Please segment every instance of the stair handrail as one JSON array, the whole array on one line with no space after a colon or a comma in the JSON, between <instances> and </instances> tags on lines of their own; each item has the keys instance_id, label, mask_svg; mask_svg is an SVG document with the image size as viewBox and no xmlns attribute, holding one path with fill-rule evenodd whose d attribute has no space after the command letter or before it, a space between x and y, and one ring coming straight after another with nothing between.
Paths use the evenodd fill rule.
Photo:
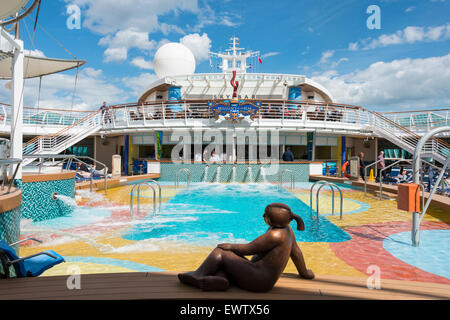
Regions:
<instances>
[{"instance_id":1,"label":"stair handrail","mask_svg":"<svg viewBox=\"0 0 450 320\"><path fill-rule=\"evenodd\" d=\"M25 143L24 142L23 149L25 154L29 154L31 153L26 153L28 150L29 146L43 139L52 139L52 141L56 141L56 137L57 138L61 136L69 130L73 128L78 127L80 124L85 123L89 120L100 114L102 110L97 110L97 111L87 115L87 116L79 120L73 124L64 128L56 133L55 134L45 135L38 136Z\"/></svg>"},{"instance_id":2,"label":"stair handrail","mask_svg":"<svg viewBox=\"0 0 450 320\"><path fill-rule=\"evenodd\" d=\"M415 149L419 141L422 137L410 130L400 125L388 118L377 112L370 111L366 110L374 116L372 125L375 129L375 127L379 127L386 130L384 126L376 123L376 119L380 120L389 125L406 134L406 138L404 135L403 137L396 132L391 130L390 132L392 133L403 142L411 147L409 148ZM450 145L441 139L434 137L430 139L431 147L431 153L436 152L441 157L446 158L447 154L441 153L441 149L445 149L447 153L450 151ZM442 159L435 159L441 162L442 162ZM413 141L411 144L411 139Z\"/></svg>"}]
</instances>

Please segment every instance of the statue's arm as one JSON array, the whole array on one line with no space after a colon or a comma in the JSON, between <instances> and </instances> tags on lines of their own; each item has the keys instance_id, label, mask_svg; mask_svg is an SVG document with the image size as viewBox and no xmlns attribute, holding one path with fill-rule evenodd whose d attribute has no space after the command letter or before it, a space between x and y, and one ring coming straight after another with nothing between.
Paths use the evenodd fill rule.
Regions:
<instances>
[{"instance_id":1,"label":"statue's arm","mask_svg":"<svg viewBox=\"0 0 450 320\"><path fill-rule=\"evenodd\" d=\"M218 247L223 249L232 251L237 254L242 256L253 255L266 252L272 249L278 245L282 243L282 235L280 232L272 230L260 236L251 242L247 244L219 244Z\"/></svg>"},{"instance_id":2,"label":"statue's arm","mask_svg":"<svg viewBox=\"0 0 450 320\"><path fill-rule=\"evenodd\" d=\"M298 245L294 240L292 245L291 252L290 256L293 262L296 267L299 274L302 278L308 279L312 279L315 277L313 272L311 270L307 269L305 261L302 253Z\"/></svg>"}]
</instances>

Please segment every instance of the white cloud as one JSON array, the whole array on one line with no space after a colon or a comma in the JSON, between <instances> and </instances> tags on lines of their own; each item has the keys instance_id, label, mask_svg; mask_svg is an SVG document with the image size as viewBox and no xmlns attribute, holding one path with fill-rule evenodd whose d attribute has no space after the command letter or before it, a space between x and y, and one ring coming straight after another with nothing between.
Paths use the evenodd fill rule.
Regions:
<instances>
[{"instance_id":1,"label":"white cloud","mask_svg":"<svg viewBox=\"0 0 450 320\"><path fill-rule=\"evenodd\" d=\"M121 62L126 60L127 58L127 48L123 47L119 47L121 48L109 48L105 50L104 54L105 58L104 61L107 62Z\"/></svg>"},{"instance_id":2,"label":"white cloud","mask_svg":"<svg viewBox=\"0 0 450 320\"><path fill-rule=\"evenodd\" d=\"M145 60L143 57L137 57L131 61L131 64L142 69L146 69L153 70L153 62Z\"/></svg>"},{"instance_id":3,"label":"white cloud","mask_svg":"<svg viewBox=\"0 0 450 320\"><path fill-rule=\"evenodd\" d=\"M374 49L380 47L384 47L392 45L407 44L411 44L421 42L425 42L442 41L450 38L450 22L449 24L433 27L425 27L409 26L404 29L391 34L384 34L375 39L368 38L354 43L350 43L349 50L356 50L360 47L364 50Z\"/></svg>"},{"instance_id":4,"label":"white cloud","mask_svg":"<svg viewBox=\"0 0 450 320\"><path fill-rule=\"evenodd\" d=\"M72 98L75 86L75 74L65 73L50 75L42 78L42 85L39 104L40 108L59 109L82 111L87 110L97 110L104 100L111 104L118 103L131 98L128 92L121 89L104 76L102 70L98 70L91 68L83 68L79 73L75 94L74 104L72 107ZM24 105L28 107L36 107L38 103L37 99L39 87L39 78L31 79L25 81L24 97ZM10 97L10 91L5 88L6 80L0 81L0 96L5 97Z\"/></svg>"},{"instance_id":5,"label":"white cloud","mask_svg":"<svg viewBox=\"0 0 450 320\"><path fill-rule=\"evenodd\" d=\"M33 50L24 50L25 55L31 56L34 57L45 57L45 55L41 50L35 49Z\"/></svg>"},{"instance_id":6,"label":"white cloud","mask_svg":"<svg viewBox=\"0 0 450 320\"><path fill-rule=\"evenodd\" d=\"M409 108L420 108L432 106L441 107L450 106L450 92L447 87L450 82L450 54L440 57L433 57L422 59L409 59L395 60L391 62L377 62L371 65L367 69L346 74L340 75L335 71L329 71L321 75L312 78L328 89L338 102L392 110L396 107Z\"/></svg>"},{"instance_id":7,"label":"white cloud","mask_svg":"<svg viewBox=\"0 0 450 320\"><path fill-rule=\"evenodd\" d=\"M353 51L357 51L359 48L358 42L353 42L355 43L350 43L349 46L348 50Z\"/></svg>"},{"instance_id":8,"label":"white cloud","mask_svg":"<svg viewBox=\"0 0 450 320\"><path fill-rule=\"evenodd\" d=\"M102 46L106 46L108 47L105 51L105 62L121 62L127 59L129 49L136 48L147 51L149 51L155 48L157 43L153 40L149 40L149 36L148 32L141 32L135 29L131 28L124 30L119 31L113 36L109 35L101 38L98 44Z\"/></svg>"},{"instance_id":9,"label":"white cloud","mask_svg":"<svg viewBox=\"0 0 450 320\"><path fill-rule=\"evenodd\" d=\"M324 52L322 52L321 60L320 58L320 63L327 63L330 58L334 55L335 51L333 50L328 50Z\"/></svg>"},{"instance_id":10,"label":"white cloud","mask_svg":"<svg viewBox=\"0 0 450 320\"><path fill-rule=\"evenodd\" d=\"M206 33L201 36L197 33L187 35L180 39L180 43L181 43L190 49L194 55L197 63L198 64L204 60L207 60L209 57L209 53L211 49L211 40Z\"/></svg>"},{"instance_id":11,"label":"white cloud","mask_svg":"<svg viewBox=\"0 0 450 320\"><path fill-rule=\"evenodd\" d=\"M77 5L82 9L83 17L83 26L96 33L104 35L114 33L120 30L125 30L133 27L140 31L153 32L160 30L160 24L159 17L166 14L177 14L181 12L199 13L198 0L122 0L118 1L104 0L64 0L68 3ZM166 23L164 27L166 31L168 27Z\"/></svg>"},{"instance_id":12,"label":"white cloud","mask_svg":"<svg viewBox=\"0 0 450 320\"><path fill-rule=\"evenodd\" d=\"M122 83L126 85L127 87L131 89L131 92L133 96L133 101L137 101L138 98L144 91L146 89L150 86L150 84L159 79L155 74L147 73L142 73L138 76L134 77L126 77L122 79Z\"/></svg>"},{"instance_id":13,"label":"white cloud","mask_svg":"<svg viewBox=\"0 0 450 320\"><path fill-rule=\"evenodd\" d=\"M270 57L279 55L281 53L279 52L269 52L267 53L262 55L261 57L262 59Z\"/></svg>"}]
</instances>

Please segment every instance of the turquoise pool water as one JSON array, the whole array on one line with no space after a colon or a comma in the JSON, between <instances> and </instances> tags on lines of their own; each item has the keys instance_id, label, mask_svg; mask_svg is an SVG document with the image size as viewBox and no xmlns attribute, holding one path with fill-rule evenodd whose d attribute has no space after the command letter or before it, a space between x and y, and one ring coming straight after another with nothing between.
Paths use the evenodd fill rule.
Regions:
<instances>
[{"instance_id":1,"label":"turquoise pool water","mask_svg":"<svg viewBox=\"0 0 450 320\"><path fill-rule=\"evenodd\" d=\"M383 248L398 259L427 272L433 273L450 279L450 230L422 230L420 233L420 242L418 247L411 246L411 232L404 232L391 235L383 241Z\"/></svg>"},{"instance_id":2,"label":"turquoise pool water","mask_svg":"<svg viewBox=\"0 0 450 320\"><path fill-rule=\"evenodd\" d=\"M293 212L301 216L305 223L306 231L295 231L295 220L291 225L297 237L297 241L306 242L340 242L350 240L351 236L322 216L318 221L311 219L309 206L284 189L280 190L275 185L245 184L209 184L207 185L195 185L188 189L183 190L167 202L163 204L161 214L154 218L150 215L141 222L132 227L123 237L130 240L163 239L185 242L200 245L215 245L221 242L249 242L264 233L268 227L264 222L262 215L266 206L275 202L281 202L290 206Z\"/></svg>"},{"instance_id":3,"label":"turquoise pool water","mask_svg":"<svg viewBox=\"0 0 450 320\"><path fill-rule=\"evenodd\" d=\"M33 226L41 227L53 230L59 230L66 229L75 228L87 225L94 223L99 222L111 216L111 210L104 208L80 207L76 207L71 213L65 216L59 217L53 219L42 221L37 222L33 222Z\"/></svg>"}]
</instances>

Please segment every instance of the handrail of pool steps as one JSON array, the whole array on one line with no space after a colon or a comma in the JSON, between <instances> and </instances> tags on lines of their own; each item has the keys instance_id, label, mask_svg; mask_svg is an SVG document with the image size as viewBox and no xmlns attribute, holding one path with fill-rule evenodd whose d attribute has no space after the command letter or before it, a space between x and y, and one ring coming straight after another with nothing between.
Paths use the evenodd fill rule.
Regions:
<instances>
[{"instance_id":1,"label":"handrail of pool steps","mask_svg":"<svg viewBox=\"0 0 450 320\"><path fill-rule=\"evenodd\" d=\"M341 201L340 214L340 218L342 221L343 207L343 199L341 189L335 184L324 180L321 180L317 181L311 186L310 191L310 214L312 219L314 219L313 212L313 191L315 186L320 184L321 185L318 190L316 196L317 218L318 220L319 214L319 204L318 200L319 198L319 194L321 187L326 185L330 186L332 193L332 213L334 216L334 188L338 189L339 193L340 191Z\"/></svg>"},{"instance_id":2,"label":"handrail of pool steps","mask_svg":"<svg viewBox=\"0 0 450 320\"><path fill-rule=\"evenodd\" d=\"M12 176L9 181L9 185L6 194L10 194L13 185L19 168L21 163L22 163L22 159L8 158L10 159L0 159L0 167L2 168L1 173L2 171L2 182L1 191L3 191L5 186L6 181L8 180L7 172L7 167L11 165L16 165L16 167L14 171Z\"/></svg>"},{"instance_id":3,"label":"handrail of pool steps","mask_svg":"<svg viewBox=\"0 0 450 320\"><path fill-rule=\"evenodd\" d=\"M291 190L294 190L295 188L295 177L294 173L290 170L288 169L286 169L279 172L279 189L281 189L283 184L283 178L285 173L288 173L290 175L291 179Z\"/></svg>"},{"instance_id":4,"label":"handrail of pool steps","mask_svg":"<svg viewBox=\"0 0 450 320\"><path fill-rule=\"evenodd\" d=\"M317 221L319 221L319 194L322 188L326 186L330 187L332 191L332 214L334 217L334 189L332 188L336 188L339 191L340 195L340 220L342 220L343 214L343 196L341 188L335 184L330 182L326 182L326 183L321 184L317 191L316 196L316 209Z\"/></svg>"},{"instance_id":5,"label":"handrail of pool steps","mask_svg":"<svg viewBox=\"0 0 450 320\"><path fill-rule=\"evenodd\" d=\"M414 151L413 158L413 182L419 185L420 181L420 162L421 154L422 150L429 139L433 139L433 136L442 132L450 132L450 125L445 127L435 128L424 135L418 142ZM439 181L438 180L430 194L428 198L427 202L424 206L421 213L417 212L413 212L412 222L412 229L411 233L413 246L418 246L420 239L420 225L423 218L426 212L427 207L431 202L432 197L437 189L437 185ZM442 179L443 176L446 169L450 163L450 155L447 154L446 160L444 164L441 172L438 179Z\"/></svg>"},{"instance_id":6,"label":"handrail of pool steps","mask_svg":"<svg viewBox=\"0 0 450 320\"><path fill-rule=\"evenodd\" d=\"M39 159L39 174L41 172L45 159L52 159L53 161L56 159L62 159L64 160L50 166L54 167L63 163L67 160L66 170L69 170L73 160L75 160L86 165L90 170L91 175L90 176L90 191L93 192L93 178L94 170L93 165L87 163L80 159L86 159L91 161L102 166L104 171L104 186L105 194L107 191L107 185L108 167L103 163L91 157L87 156L68 155L54 154L44 154L40 155L23 155L23 158ZM64 166L61 166L61 170L63 170Z\"/></svg>"},{"instance_id":7,"label":"handrail of pool steps","mask_svg":"<svg viewBox=\"0 0 450 320\"><path fill-rule=\"evenodd\" d=\"M161 192L161 187L158 182L152 179L148 179L148 180L143 181L134 185L131 191L130 196L130 215L133 220L134 218L134 209L133 202L135 189L137 188L137 212L139 215L140 209L141 188L144 184L145 185L151 188L153 193L153 216L155 216L157 212L156 191L153 185L151 184L155 184L158 188L159 192L159 203L158 212L162 211L161 210L162 197Z\"/></svg>"},{"instance_id":8,"label":"handrail of pool steps","mask_svg":"<svg viewBox=\"0 0 450 320\"><path fill-rule=\"evenodd\" d=\"M406 159L400 159L389 165L380 170L379 185L379 194L378 196L381 201L382 197L382 182L383 172L388 169L398 164L403 162L407 163L412 164L412 160Z\"/></svg>"},{"instance_id":9,"label":"handrail of pool steps","mask_svg":"<svg viewBox=\"0 0 450 320\"><path fill-rule=\"evenodd\" d=\"M175 174L175 188L178 189L179 185L179 173L184 172L186 175L186 187L189 188L191 181L191 174L190 170L186 168L181 168L183 169L179 169Z\"/></svg>"}]
</instances>

